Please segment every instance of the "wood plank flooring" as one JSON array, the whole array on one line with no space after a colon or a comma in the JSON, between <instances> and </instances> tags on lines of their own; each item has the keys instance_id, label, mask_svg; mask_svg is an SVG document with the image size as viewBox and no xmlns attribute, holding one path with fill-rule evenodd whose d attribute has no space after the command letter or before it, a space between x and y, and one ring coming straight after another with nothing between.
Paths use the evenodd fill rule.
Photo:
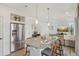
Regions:
<instances>
[{"instance_id":1,"label":"wood plank flooring","mask_svg":"<svg viewBox=\"0 0 79 59\"><path fill-rule=\"evenodd\" d=\"M63 47L64 52L64 56L75 56L76 55L75 52L75 48L65 47ZM10 54L9 56L28 56L26 55L25 54L26 50L24 49L20 49L22 50L19 50L15 52Z\"/></svg>"}]
</instances>

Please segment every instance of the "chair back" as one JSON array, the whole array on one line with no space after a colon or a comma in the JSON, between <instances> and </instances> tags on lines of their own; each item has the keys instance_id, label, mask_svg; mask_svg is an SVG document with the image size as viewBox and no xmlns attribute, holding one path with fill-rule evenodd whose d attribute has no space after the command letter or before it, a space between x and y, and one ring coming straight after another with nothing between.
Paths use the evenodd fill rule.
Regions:
<instances>
[{"instance_id":1,"label":"chair back","mask_svg":"<svg viewBox=\"0 0 79 59\"><path fill-rule=\"evenodd\" d=\"M53 43L51 47L52 51L52 55L56 54L57 55L62 55L61 51L62 49L62 45L61 38L59 38L55 40L54 43L54 45ZM56 52L59 51L59 53Z\"/></svg>"}]
</instances>

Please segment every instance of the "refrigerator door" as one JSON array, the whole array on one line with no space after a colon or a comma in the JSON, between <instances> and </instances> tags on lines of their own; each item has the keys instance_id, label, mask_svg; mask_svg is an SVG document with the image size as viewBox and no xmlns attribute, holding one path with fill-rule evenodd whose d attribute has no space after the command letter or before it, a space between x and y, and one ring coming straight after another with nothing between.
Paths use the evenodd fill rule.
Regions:
<instances>
[{"instance_id":1,"label":"refrigerator door","mask_svg":"<svg viewBox=\"0 0 79 59\"><path fill-rule=\"evenodd\" d=\"M24 48L24 25L23 24L19 24L19 35L20 47L23 48Z\"/></svg>"}]
</instances>

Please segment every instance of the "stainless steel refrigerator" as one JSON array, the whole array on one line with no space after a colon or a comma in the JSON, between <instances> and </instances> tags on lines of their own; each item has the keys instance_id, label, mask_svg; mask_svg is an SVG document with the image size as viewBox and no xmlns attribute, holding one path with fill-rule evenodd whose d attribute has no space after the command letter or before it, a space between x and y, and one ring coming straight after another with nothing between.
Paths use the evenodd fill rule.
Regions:
<instances>
[{"instance_id":1,"label":"stainless steel refrigerator","mask_svg":"<svg viewBox=\"0 0 79 59\"><path fill-rule=\"evenodd\" d=\"M24 24L12 23L11 24L10 28L11 26L11 41L10 39L11 43L10 46L11 44L11 52L17 51L18 50L24 48Z\"/></svg>"}]
</instances>

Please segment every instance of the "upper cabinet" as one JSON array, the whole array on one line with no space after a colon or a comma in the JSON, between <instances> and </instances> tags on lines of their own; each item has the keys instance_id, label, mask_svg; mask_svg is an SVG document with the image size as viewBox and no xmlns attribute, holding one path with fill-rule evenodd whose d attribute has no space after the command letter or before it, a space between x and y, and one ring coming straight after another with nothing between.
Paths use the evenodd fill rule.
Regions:
<instances>
[{"instance_id":1,"label":"upper cabinet","mask_svg":"<svg viewBox=\"0 0 79 59\"><path fill-rule=\"evenodd\" d=\"M24 23L25 21L25 17L23 16L18 15L14 14L11 14L11 22L13 22Z\"/></svg>"}]
</instances>

